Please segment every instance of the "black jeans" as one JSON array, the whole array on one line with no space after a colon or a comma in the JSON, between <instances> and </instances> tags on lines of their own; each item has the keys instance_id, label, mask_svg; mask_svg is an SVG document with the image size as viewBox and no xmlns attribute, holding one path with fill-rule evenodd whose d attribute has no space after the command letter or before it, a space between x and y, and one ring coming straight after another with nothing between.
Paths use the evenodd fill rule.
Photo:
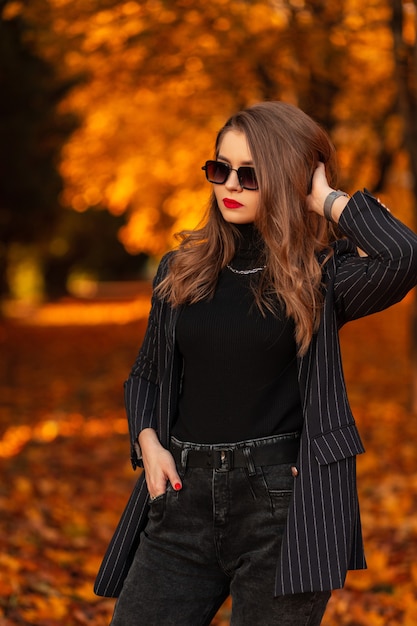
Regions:
<instances>
[{"instance_id":1,"label":"black jeans","mask_svg":"<svg viewBox=\"0 0 417 626\"><path fill-rule=\"evenodd\" d=\"M321 622L331 592L315 592L274 597L274 580L293 482L291 464L233 469L229 471L187 467L184 454L184 466L178 468L184 487L177 493L168 485L167 492L150 503L149 521L141 539L139 547L115 607L112 626L208 626L228 594L232 595L232 610L231 625L236 626L318 626ZM278 436L243 443L247 447L265 445L277 441ZM202 449L217 447L186 443L187 448Z\"/></svg>"}]
</instances>

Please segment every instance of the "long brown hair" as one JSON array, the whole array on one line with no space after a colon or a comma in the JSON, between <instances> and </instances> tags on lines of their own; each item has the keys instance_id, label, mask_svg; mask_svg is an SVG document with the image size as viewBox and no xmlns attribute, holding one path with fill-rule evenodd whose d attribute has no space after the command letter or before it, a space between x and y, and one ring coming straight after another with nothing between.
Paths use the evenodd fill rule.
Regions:
<instances>
[{"instance_id":1,"label":"long brown hair","mask_svg":"<svg viewBox=\"0 0 417 626\"><path fill-rule=\"evenodd\" d=\"M319 323L323 300L322 287L322 270L317 257L318 253L329 247L332 231L325 219L306 208L306 198L310 190L311 180L319 161L324 162L330 185L335 186L336 166L335 150L327 134L315 121L295 106L282 102L264 102L250 107L232 116L218 133L215 146L216 157L223 137L229 130L237 130L245 134L254 164L259 186L259 208L255 222L264 242L264 257L266 269L259 281L253 283L255 300L261 311L275 309L276 297L284 305L286 314L294 319L299 354L304 354ZM174 306L193 303L213 297L219 273L231 260L235 253L237 238L237 227L223 220L213 192L207 213L201 227L195 230L180 232L180 247L171 258L168 275L157 288L158 295L167 299Z\"/></svg>"}]
</instances>

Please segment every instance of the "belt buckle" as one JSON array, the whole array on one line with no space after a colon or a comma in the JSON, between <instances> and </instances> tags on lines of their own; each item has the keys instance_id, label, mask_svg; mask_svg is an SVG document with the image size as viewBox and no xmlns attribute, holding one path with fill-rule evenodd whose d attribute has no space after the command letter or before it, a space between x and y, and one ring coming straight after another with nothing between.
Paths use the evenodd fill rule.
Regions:
<instances>
[{"instance_id":1,"label":"belt buckle","mask_svg":"<svg viewBox=\"0 0 417 626\"><path fill-rule=\"evenodd\" d=\"M217 451L218 455L216 465L216 469L219 471L229 471L233 469L234 465L234 449L222 449Z\"/></svg>"}]
</instances>

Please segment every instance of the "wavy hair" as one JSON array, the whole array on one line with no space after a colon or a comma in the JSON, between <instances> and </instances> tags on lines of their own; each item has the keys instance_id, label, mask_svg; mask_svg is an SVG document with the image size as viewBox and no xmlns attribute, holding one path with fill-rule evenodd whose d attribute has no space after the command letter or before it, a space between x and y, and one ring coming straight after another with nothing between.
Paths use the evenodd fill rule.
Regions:
<instances>
[{"instance_id":1,"label":"wavy hair","mask_svg":"<svg viewBox=\"0 0 417 626\"><path fill-rule=\"evenodd\" d=\"M252 287L256 303L262 312L266 309L275 312L277 299L284 307L287 315L295 320L295 336L300 356L305 353L314 333L318 328L323 303L322 268L317 255L328 248L327 260L332 253L330 243L336 236L326 219L306 209L306 198L309 193L313 174L319 162L324 162L329 184L335 187L336 177L336 161L335 150L326 132L310 117L295 106L282 102L264 102L252 106L232 116L218 133L215 145L216 158L223 137L230 130L244 132L251 153L259 185L259 206L255 223L264 242L263 257L266 269L259 281L254 281ZM155 292L175 306L194 303L213 297L219 273L234 257L239 233L234 225L224 221L213 192L208 209L199 228L178 233L179 247L170 260L168 273Z\"/></svg>"}]
</instances>

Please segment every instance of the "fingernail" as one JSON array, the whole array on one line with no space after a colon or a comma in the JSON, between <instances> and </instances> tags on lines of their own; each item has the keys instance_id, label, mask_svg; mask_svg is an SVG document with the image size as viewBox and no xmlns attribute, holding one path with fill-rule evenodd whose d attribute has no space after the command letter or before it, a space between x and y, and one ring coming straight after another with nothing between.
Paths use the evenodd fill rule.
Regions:
<instances>
[{"instance_id":1,"label":"fingernail","mask_svg":"<svg viewBox=\"0 0 417 626\"><path fill-rule=\"evenodd\" d=\"M178 491L179 490L182 488L181 484L177 482L174 486L174 489Z\"/></svg>"}]
</instances>

